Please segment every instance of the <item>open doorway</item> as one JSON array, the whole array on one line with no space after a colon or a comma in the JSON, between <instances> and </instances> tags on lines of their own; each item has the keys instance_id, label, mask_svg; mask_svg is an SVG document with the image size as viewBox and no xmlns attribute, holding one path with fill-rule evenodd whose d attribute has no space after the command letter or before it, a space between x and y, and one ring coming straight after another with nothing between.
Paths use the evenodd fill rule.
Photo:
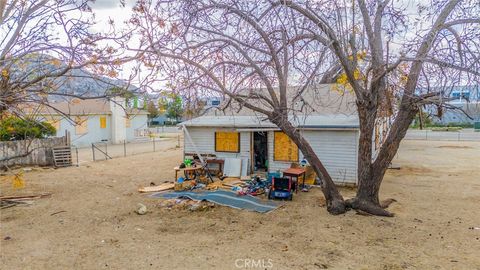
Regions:
<instances>
[{"instance_id":1,"label":"open doorway","mask_svg":"<svg viewBox=\"0 0 480 270\"><path fill-rule=\"evenodd\" d=\"M267 136L267 132L253 132L253 170L256 172L267 172L268 170L268 149L267 147L268 143Z\"/></svg>"}]
</instances>

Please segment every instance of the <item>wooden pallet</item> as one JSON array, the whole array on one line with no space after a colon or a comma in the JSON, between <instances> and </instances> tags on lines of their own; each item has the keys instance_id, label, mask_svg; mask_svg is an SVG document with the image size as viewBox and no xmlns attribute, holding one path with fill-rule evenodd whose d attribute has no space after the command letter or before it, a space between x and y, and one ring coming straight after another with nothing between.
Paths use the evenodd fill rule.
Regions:
<instances>
[{"instance_id":1,"label":"wooden pallet","mask_svg":"<svg viewBox=\"0 0 480 270\"><path fill-rule=\"evenodd\" d=\"M54 163L55 167L63 167L72 166L72 158L71 147L69 146L59 146L61 147L56 147L52 148L54 160Z\"/></svg>"}]
</instances>

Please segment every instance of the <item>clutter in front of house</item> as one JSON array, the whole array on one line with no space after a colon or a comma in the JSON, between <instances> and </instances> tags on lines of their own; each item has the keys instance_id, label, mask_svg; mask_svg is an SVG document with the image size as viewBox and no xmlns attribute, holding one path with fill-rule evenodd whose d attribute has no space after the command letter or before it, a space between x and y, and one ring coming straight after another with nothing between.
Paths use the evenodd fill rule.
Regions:
<instances>
[{"instance_id":1,"label":"clutter in front of house","mask_svg":"<svg viewBox=\"0 0 480 270\"><path fill-rule=\"evenodd\" d=\"M190 199L196 202L200 202L205 201L233 208L264 213L274 210L283 205L279 202L259 199L259 198L252 196L239 196L232 192L224 190L201 190L197 191L162 193L155 193L149 196L155 198L162 198L171 200L174 199Z\"/></svg>"},{"instance_id":2,"label":"clutter in front of house","mask_svg":"<svg viewBox=\"0 0 480 270\"><path fill-rule=\"evenodd\" d=\"M190 201L197 201L206 200L217 204L230 206L236 208L262 212L267 212L274 209L279 205L267 205L266 208L255 209L256 204L261 204L269 200L293 200L294 196L299 191L308 192L315 182L315 174L311 166L304 159L298 163L292 163L290 167L282 171L278 170L271 172L265 171L251 175L247 174L249 165L249 160L240 158L231 158L219 159L214 155L204 155L190 154L192 158L185 158L181 164L174 168L175 174L174 183L164 183L160 185L140 188L139 192L155 192L151 197L162 198L168 198L167 208L177 208L173 206L196 204L195 202L185 202L186 198ZM235 198L245 198L238 200Z\"/></svg>"}]
</instances>

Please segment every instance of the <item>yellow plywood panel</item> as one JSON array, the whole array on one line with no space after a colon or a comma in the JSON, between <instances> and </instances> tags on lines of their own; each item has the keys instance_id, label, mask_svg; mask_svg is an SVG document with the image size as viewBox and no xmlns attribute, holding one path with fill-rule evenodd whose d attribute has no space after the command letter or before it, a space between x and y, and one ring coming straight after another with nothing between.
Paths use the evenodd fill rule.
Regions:
<instances>
[{"instance_id":1,"label":"yellow plywood panel","mask_svg":"<svg viewBox=\"0 0 480 270\"><path fill-rule=\"evenodd\" d=\"M238 132L215 132L215 151L218 152L240 152L240 133Z\"/></svg>"},{"instance_id":2,"label":"yellow plywood panel","mask_svg":"<svg viewBox=\"0 0 480 270\"><path fill-rule=\"evenodd\" d=\"M275 133L274 131L274 160L277 161L298 161L299 158L298 149L297 145L284 133L280 131L276 131Z\"/></svg>"},{"instance_id":3,"label":"yellow plywood panel","mask_svg":"<svg viewBox=\"0 0 480 270\"><path fill-rule=\"evenodd\" d=\"M80 135L85 134L88 132L88 117L76 117L75 120L76 125L75 127L75 131L76 135Z\"/></svg>"},{"instance_id":4,"label":"yellow plywood panel","mask_svg":"<svg viewBox=\"0 0 480 270\"><path fill-rule=\"evenodd\" d=\"M106 118L105 116L101 116L99 117L100 123L100 128L106 128L107 122Z\"/></svg>"}]
</instances>

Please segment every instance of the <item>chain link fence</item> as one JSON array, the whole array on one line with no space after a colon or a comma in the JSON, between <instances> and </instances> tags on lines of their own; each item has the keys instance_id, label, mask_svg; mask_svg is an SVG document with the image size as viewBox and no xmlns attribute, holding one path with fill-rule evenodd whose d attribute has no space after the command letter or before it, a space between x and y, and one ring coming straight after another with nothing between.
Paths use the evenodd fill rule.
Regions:
<instances>
[{"instance_id":1,"label":"chain link fence","mask_svg":"<svg viewBox=\"0 0 480 270\"><path fill-rule=\"evenodd\" d=\"M429 140L436 141L434 140L441 141L480 141L480 132L473 129L464 129L457 131L442 131L422 130L410 129L407 133L405 139L410 140Z\"/></svg>"},{"instance_id":2,"label":"chain link fence","mask_svg":"<svg viewBox=\"0 0 480 270\"><path fill-rule=\"evenodd\" d=\"M142 139L132 142L125 142L121 144L109 144L104 142L92 143L90 147L78 148L78 157L80 165L89 162L105 160L135 155L139 154L164 151L170 149L182 147L183 139L180 134L176 134L173 136L158 138L154 137L150 138L146 137Z\"/></svg>"}]
</instances>

